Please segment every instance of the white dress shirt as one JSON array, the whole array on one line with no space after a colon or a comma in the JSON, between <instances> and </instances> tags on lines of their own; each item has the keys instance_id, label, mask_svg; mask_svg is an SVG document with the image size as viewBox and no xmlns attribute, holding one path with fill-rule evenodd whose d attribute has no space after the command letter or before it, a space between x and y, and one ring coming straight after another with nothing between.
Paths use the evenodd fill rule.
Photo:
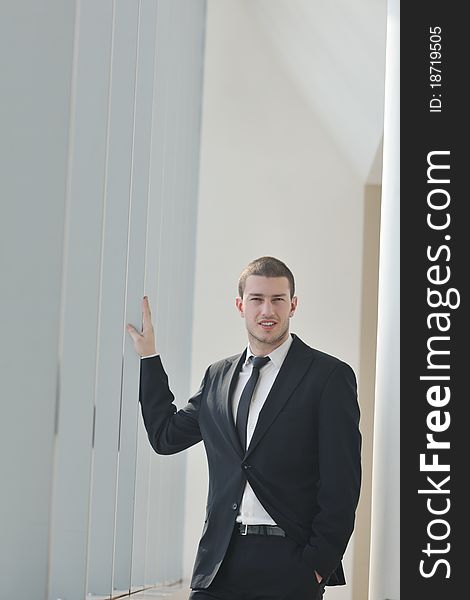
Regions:
<instances>
[{"instance_id":1,"label":"white dress shirt","mask_svg":"<svg viewBox=\"0 0 470 600\"><path fill-rule=\"evenodd\" d=\"M271 360L261 369L258 381L252 397L249 411L247 429L247 447L248 447L254 431L261 410L283 363L293 339L290 334L288 339L268 355ZM244 524L276 524L259 501L249 483L247 482L242 499L239 513L236 520ZM252 372L251 359L253 355L248 345L247 356L239 375L238 381L234 390L232 401L232 409L234 421L236 423L236 415L242 391Z\"/></svg>"}]
</instances>

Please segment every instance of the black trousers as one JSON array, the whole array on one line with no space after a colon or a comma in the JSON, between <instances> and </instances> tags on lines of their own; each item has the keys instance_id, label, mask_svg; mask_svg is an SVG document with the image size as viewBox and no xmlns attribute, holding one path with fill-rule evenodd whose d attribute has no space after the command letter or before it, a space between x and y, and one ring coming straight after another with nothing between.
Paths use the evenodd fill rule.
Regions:
<instances>
[{"instance_id":1,"label":"black trousers","mask_svg":"<svg viewBox=\"0 0 470 600\"><path fill-rule=\"evenodd\" d=\"M234 531L228 550L216 576L209 587L204 589L192 589L189 600L319 600L323 597L324 585L318 583L314 571L301 560L301 547L295 542L287 537L256 535L251 534L243 536Z\"/></svg>"}]
</instances>

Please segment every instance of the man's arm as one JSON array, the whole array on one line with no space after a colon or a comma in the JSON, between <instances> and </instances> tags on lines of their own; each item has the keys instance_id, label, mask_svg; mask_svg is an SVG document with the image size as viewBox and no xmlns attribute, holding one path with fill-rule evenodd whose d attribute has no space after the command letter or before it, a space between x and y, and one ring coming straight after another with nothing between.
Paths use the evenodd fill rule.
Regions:
<instances>
[{"instance_id":1,"label":"man's arm","mask_svg":"<svg viewBox=\"0 0 470 600\"><path fill-rule=\"evenodd\" d=\"M143 418L150 442L155 451L160 454L172 454L188 448L201 440L198 420L200 401L204 385L204 381L196 394L191 398L186 406L180 410L173 404L174 396L169 388L168 378L156 349L154 330L151 319L151 314L148 297L144 296L142 304L142 332L140 333L131 325L127 324L127 331L133 340L135 350L139 356L147 358L141 360L139 400L141 404Z\"/></svg>"},{"instance_id":2,"label":"man's arm","mask_svg":"<svg viewBox=\"0 0 470 600\"><path fill-rule=\"evenodd\" d=\"M183 450L199 442L202 438L198 422L200 403L205 381L204 379L197 393L191 398L186 406L178 411L174 403L174 396L169 388L167 375L164 370L159 356L141 360L140 385L139 399L141 406L143 419L151 445L158 454L172 454Z\"/></svg>"},{"instance_id":3,"label":"man's arm","mask_svg":"<svg viewBox=\"0 0 470 600\"><path fill-rule=\"evenodd\" d=\"M312 535L303 552L304 561L312 565L323 578L328 578L340 562L348 543L354 527L355 513L359 497L361 480L361 435L359 429L359 407L357 402L356 379L353 371L346 363L340 363L331 373L325 385L320 401L318 419L320 485L318 491L318 500L319 510L312 522Z\"/></svg>"}]
</instances>

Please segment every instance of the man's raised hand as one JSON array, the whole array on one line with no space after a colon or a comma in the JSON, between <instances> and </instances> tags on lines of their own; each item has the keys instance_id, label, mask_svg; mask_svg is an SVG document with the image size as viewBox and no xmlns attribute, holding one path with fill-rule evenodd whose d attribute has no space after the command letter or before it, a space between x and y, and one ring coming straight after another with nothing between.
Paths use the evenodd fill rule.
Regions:
<instances>
[{"instance_id":1,"label":"man's raised hand","mask_svg":"<svg viewBox=\"0 0 470 600\"><path fill-rule=\"evenodd\" d=\"M156 353L155 337L154 330L151 319L151 314L149 302L147 296L144 296L142 303L142 332L140 333L129 323L126 328L133 341L136 353L140 356L148 356Z\"/></svg>"}]
</instances>

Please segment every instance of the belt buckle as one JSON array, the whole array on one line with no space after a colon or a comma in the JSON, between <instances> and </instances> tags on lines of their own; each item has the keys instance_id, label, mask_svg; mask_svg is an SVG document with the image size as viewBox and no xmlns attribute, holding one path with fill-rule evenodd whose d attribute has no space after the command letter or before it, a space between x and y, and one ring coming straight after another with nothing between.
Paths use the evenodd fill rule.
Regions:
<instances>
[{"instance_id":1,"label":"belt buckle","mask_svg":"<svg viewBox=\"0 0 470 600\"><path fill-rule=\"evenodd\" d=\"M244 532L240 527L240 534L246 536L248 532L248 524L241 524L244 528Z\"/></svg>"}]
</instances>

